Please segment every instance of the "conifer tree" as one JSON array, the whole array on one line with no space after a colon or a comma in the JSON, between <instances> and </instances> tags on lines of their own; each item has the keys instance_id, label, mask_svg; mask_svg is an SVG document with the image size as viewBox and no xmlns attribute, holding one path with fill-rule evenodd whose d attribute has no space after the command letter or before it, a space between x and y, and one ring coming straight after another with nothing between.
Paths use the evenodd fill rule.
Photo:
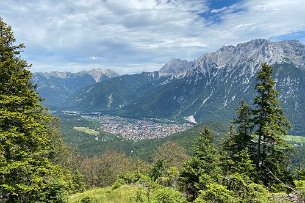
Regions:
<instances>
[{"instance_id":1,"label":"conifer tree","mask_svg":"<svg viewBox=\"0 0 305 203\"><path fill-rule=\"evenodd\" d=\"M271 185L279 181L275 179L280 179L283 181L287 180L288 174L289 155L290 149L289 145L283 140L283 135L287 135L287 132L290 127L289 122L284 115L283 111L280 107L278 97L278 93L275 87L276 83L272 78L272 67L266 64L262 64L262 69L258 72L256 89L258 94L254 101L255 108L253 111L254 117L254 121L256 128L257 141L256 160L256 167L261 179L265 185Z\"/></svg>"},{"instance_id":2,"label":"conifer tree","mask_svg":"<svg viewBox=\"0 0 305 203\"><path fill-rule=\"evenodd\" d=\"M49 126L50 120L50 116L44 108L40 105L41 100L35 91L35 87L31 82L31 72L27 69L31 66L19 56L24 47L22 44L15 45L15 40L11 28L0 17L0 190L1 198L8 202L64 202L63 196L65 192L63 177L59 166L54 165L50 159L53 155L51 141L48 132L50 132Z\"/></svg>"},{"instance_id":3,"label":"conifer tree","mask_svg":"<svg viewBox=\"0 0 305 203\"><path fill-rule=\"evenodd\" d=\"M223 162L223 167L225 171L230 173L234 172L243 173L249 175L253 173L253 166L251 165L255 162L252 162L254 156L253 153L253 148L254 148L252 138L253 123L252 122L252 113L250 108L248 104L243 100L237 110L236 115L236 119L234 119L233 124L231 124L229 132L227 137L223 144L222 156Z\"/></svg>"},{"instance_id":4,"label":"conifer tree","mask_svg":"<svg viewBox=\"0 0 305 203\"><path fill-rule=\"evenodd\" d=\"M237 130L236 135L234 138L235 140L236 146L236 151L239 152L248 149L250 152L253 144L252 139L252 129L253 131L252 114L251 109L249 106L243 99L240 105L237 110L237 117L234 121L233 123L235 124Z\"/></svg>"},{"instance_id":5,"label":"conifer tree","mask_svg":"<svg viewBox=\"0 0 305 203\"><path fill-rule=\"evenodd\" d=\"M216 149L212 143L213 139L211 132L205 127L203 132L198 138L196 143L194 147L195 152L193 157L185 163L185 165L181 173L180 178L182 188L184 188L189 200L194 200L198 195L200 190L206 189L207 185L211 184L211 183L220 181L221 177L221 171L219 158L219 154Z\"/></svg>"}]
</instances>

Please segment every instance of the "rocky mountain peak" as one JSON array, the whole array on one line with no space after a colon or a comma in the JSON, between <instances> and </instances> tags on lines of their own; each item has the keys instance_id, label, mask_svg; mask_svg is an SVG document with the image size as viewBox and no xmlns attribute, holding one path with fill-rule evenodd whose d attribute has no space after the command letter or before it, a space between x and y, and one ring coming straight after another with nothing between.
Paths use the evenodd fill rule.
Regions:
<instances>
[{"instance_id":1,"label":"rocky mountain peak","mask_svg":"<svg viewBox=\"0 0 305 203\"><path fill-rule=\"evenodd\" d=\"M262 63L266 62L274 67L274 78L277 82L277 89L281 95L279 99L293 126L293 133L301 135L305 134L304 94L305 90L305 46L297 41L284 41L274 42L262 39L257 39L248 42L235 45L225 46L214 52L205 54L193 62L179 59L172 59L157 72L152 72L130 75L126 75L115 78L101 78L104 82L96 83L91 74L98 78L104 71L96 69L84 72L74 77L65 79L37 77L38 91L43 98L47 98L45 104L56 109L64 109L86 111L99 111L104 113L122 116L185 119L191 122L196 122L221 120L226 122L232 119L235 110L242 99L250 101L255 97L256 73L261 67ZM52 73L64 77L64 73ZM68 75L73 73L66 73Z\"/></svg>"},{"instance_id":2,"label":"rocky mountain peak","mask_svg":"<svg viewBox=\"0 0 305 203\"><path fill-rule=\"evenodd\" d=\"M119 74L109 69L103 69L97 68L95 69L87 70L79 72L79 74L87 74L91 76L96 82L100 82L102 77L105 76L110 78L119 76Z\"/></svg>"},{"instance_id":3,"label":"rocky mountain peak","mask_svg":"<svg viewBox=\"0 0 305 203\"><path fill-rule=\"evenodd\" d=\"M48 79L53 78L66 79L71 78L75 78L81 76L88 75L92 77L96 82L100 82L102 77L104 76L108 78L119 76L119 74L109 69L102 69L98 68L96 69L86 70L75 73L67 72L54 71L48 72L42 72L34 73L34 77L37 75L41 75L46 78Z\"/></svg>"},{"instance_id":4,"label":"rocky mountain peak","mask_svg":"<svg viewBox=\"0 0 305 203\"><path fill-rule=\"evenodd\" d=\"M45 77L46 78L54 77L57 78L67 78L69 77L74 73L68 72L52 71L50 72L42 72L34 73L34 77L36 75L41 75Z\"/></svg>"},{"instance_id":5,"label":"rocky mountain peak","mask_svg":"<svg viewBox=\"0 0 305 203\"><path fill-rule=\"evenodd\" d=\"M195 62L185 60L177 59L172 59L162 67L159 71L160 76L171 76L179 78L184 76L185 75L187 71L189 71L194 63Z\"/></svg>"},{"instance_id":6,"label":"rocky mountain peak","mask_svg":"<svg viewBox=\"0 0 305 203\"><path fill-rule=\"evenodd\" d=\"M215 52L205 54L201 57L195 61L194 69L187 74L200 73L204 73L212 71L210 70L224 69L222 68L231 69L237 67L246 66L251 75L255 74L262 63L267 63L271 65L278 63L291 63L295 65L300 68L305 69L305 45L296 40L290 41L285 41L273 42L268 40L262 39L256 39L245 43L241 43L234 46L224 46Z\"/></svg>"}]
</instances>

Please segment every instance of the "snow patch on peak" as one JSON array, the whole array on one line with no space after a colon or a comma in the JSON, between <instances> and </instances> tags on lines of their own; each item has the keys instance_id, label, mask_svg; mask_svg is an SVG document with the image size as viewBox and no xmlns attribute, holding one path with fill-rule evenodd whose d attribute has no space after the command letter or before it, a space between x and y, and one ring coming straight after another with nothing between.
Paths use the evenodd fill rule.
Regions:
<instances>
[{"instance_id":1,"label":"snow patch on peak","mask_svg":"<svg viewBox=\"0 0 305 203\"><path fill-rule=\"evenodd\" d=\"M198 124L195 119L194 116L195 115L191 115L183 118L185 119L185 120L192 123L197 124Z\"/></svg>"}]
</instances>

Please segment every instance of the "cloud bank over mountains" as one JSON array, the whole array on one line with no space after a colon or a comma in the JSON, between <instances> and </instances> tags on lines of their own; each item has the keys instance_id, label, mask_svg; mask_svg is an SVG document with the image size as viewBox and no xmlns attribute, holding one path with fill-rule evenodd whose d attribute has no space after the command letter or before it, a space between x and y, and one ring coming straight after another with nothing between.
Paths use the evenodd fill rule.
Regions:
<instances>
[{"instance_id":1,"label":"cloud bank over mountains","mask_svg":"<svg viewBox=\"0 0 305 203\"><path fill-rule=\"evenodd\" d=\"M191 60L209 51L213 51L223 45L235 44L257 38L263 38L275 40L290 39L296 39L305 43L304 0L241 0L216 1L212 0L141 0L120 1L116 0L52 0L34 1L9 0L0 2L0 15L8 24L12 25L17 40L26 44L27 48L23 55L29 62L33 63L32 71L49 71L54 70L75 72L84 69L99 68L110 68L121 73L130 73L157 70L171 58L179 58Z\"/></svg>"}]
</instances>

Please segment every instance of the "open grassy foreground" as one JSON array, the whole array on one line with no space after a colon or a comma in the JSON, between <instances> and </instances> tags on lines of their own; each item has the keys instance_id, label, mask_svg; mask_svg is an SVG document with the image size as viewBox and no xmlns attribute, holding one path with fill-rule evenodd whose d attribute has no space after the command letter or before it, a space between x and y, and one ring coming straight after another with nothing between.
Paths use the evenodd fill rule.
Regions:
<instances>
[{"instance_id":1,"label":"open grassy foreground","mask_svg":"<svg viewBox=\"0 0 305 203\"><path fill-rule=\"evenodd\" d=\"M98 188L83 192L84 193L78 193L70 196L68 203L134 203L143 202L141 203L149 202L143 193L144 191L140 189L142 187L136 186L125 185L117 189L112 189L111 187L103 188ZM298 202L298 198L294 195L290 195L283 193L272 193L267 202L272 203L291 203ZM151 203L157 203L158 201L151 199ZM180 203L180 201L169 201L171 203ZM263 200L258 202L264 202ZM168 202L167 200L163 202Z\"/></svg>"},{"instance_id":2,"label":"open grassy foreground","mask_svg":"<svg viewBox=\"0 0 305 203\"><path fill-rule=\"evenodd\" d=\"M89 202L96 203L137 203L136 199L137 193L142 190L139 187L135 186L127 186L127 185L121 187L117 189L112 189L111 187L103 188L99 188L90 190L83 193L78 193L71 196L70 197L68 202L71 203L85 203Z\"/></svg>"}]
</instances>

